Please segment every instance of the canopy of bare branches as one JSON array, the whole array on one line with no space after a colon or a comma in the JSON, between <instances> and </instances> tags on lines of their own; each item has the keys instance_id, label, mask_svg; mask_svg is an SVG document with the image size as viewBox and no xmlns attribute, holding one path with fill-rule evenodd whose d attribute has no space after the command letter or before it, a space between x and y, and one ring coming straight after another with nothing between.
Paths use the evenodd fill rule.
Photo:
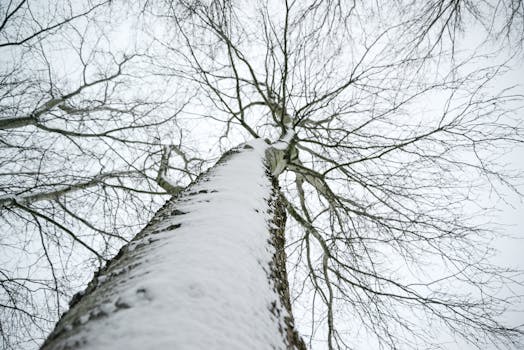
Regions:
<instances>
[{"instance_id":1,"label":"canopy of bare branches","mask_svg":"<svg viewBox=\"0 0 524 350\"><path fill-rule=\"evenodd\" d=\"M501 200L509 191L519 195L519 175L499 157L523 143L522 96L513 86L500 85L523 52L524 4L521 0L342 1L338 0L278 1L176 0L168 1L69 0L53 1L9 0L0 2L0 329L2 349L37 347L67 305L67 301L90 277L89 271L99 267L144 225L170 194L176 194L216 160L222 152L246 140L262 137L275 145L274 167L286 204L289 277L296 306L305 316L296 315L309 346L333 349L357 348L365 339L365 348L446 348L446 341L467 342L482 349L491 344L510 347L517 344L524 330L501 320L507 309L521 301L521 272L491 264L491 238L500 233L487 223L483 193L490 191Z\"/></svg>"}]
</instances>

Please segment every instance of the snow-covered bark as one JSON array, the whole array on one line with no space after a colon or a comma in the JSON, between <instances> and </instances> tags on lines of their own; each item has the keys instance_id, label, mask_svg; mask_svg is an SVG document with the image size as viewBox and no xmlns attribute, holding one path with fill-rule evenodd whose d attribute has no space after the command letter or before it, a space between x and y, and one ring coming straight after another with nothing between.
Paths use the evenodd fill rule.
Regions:
<instances>
[{"instance_id":1,"label":"snow-covered bark","mask_svg":"<svg viewBox=\"0 0 524 350\"><path fill-rule=\"evenodd\" d=\"M69 311L65 313L41 349L305 349L304 345L294 329L290 305L285 264L284 239L285 212L280 200L278 186L266 163L268 145L259 138L225 154L219 162L184 191L166 203L144 229L111 261L93 279L84 293L73 300Z\"/></svg>"}]
</instances>

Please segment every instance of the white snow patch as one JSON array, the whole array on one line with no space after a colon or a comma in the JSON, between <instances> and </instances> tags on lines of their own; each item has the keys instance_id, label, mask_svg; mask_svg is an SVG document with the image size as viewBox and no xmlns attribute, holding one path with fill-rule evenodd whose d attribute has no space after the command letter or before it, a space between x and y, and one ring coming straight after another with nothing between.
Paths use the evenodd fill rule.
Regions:
<instances>
[{"instance_id":1,"label":"white snow patch","mask_svg":"<svg viewBox=\"0 0 524 350\"><path fill-rule=\"evenodd\" d=\"M286 150L289 145L289 144L295 135L295 133L292 129L288 128L285 133L283 137L272 145L272 148L279 150Z\"/></svg>"},{"instance_id":2,"label":"white snow patch","mask_svg":"<svg viewBox=\"0 0 524 350\"><path fill-rule=\"evenodd\" d=\"M89 314L84 314L86 315L82 315L79 319L79 320L81 324L85 324L89 319Z\"/></svg>"}]
</instances>

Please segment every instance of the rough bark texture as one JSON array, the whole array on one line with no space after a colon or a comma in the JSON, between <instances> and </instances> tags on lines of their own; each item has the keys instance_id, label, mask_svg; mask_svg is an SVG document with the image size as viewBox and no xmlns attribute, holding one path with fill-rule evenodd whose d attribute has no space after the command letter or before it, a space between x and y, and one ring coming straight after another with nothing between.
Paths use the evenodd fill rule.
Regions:
<instances>
[{"instance_id":1,"label":"rough bark texture","mask_svg":"<svg viewBox=\"0 0 524 350\"><path fill-rule=\"evenodd\" d=\"M303 340L300 336L295 327L291 304L287 270L286 265L287 258L285 250L285 236L286 212L284 204L282 200L277 179L272 176L273 187L273 193L270 205L273 211L272 213L273 219L270 231L271 242L269 243L276 249L270 266L270 280L272 280L277 293L280 297L280 301L288 313L284 317L286 327L285 334L290 349L306 350L307 348ZM276 313L280 312L279 308L274 308ZM269 172L267 176L271 176Z\"/></svg>"},{"instance_id":2,"label":"rough bark texture","mask_svg":"<svg viewBox=\"0 0 524 350\"><path fill-rule=\"evenodd\" d=\"M182 224L162 225L167 221L180 216L184 216L187 212L180 209L181 204L203 196L210 196L217 191L212 188L202 189L201 184L211 180L209 175L218 164L227 165L227 161L237 153L250 151L251 146L247 145L224 154L220 161L207 173L202 175L183 192L167 201L165 205L156 213L152 219L132 241L121 249L117 255L95 274L94 278L83 292L74 296L70 303L70 310L63 315L43 345L42 350L92 348L91 340L100 336L93 333L91 325L101 321L108 323L107 319L115 319L115 315L137 305L143 305L155 298L148 289L140 286L139 282L143 276L158 273L154 266L148 267L148 261L154 260L155 246L165 245L161 237L170 230L174 236ZM274 252L271 262L261 268L266 272L268 285L275 291L277 299L266 306L273 316L283 340L283 346L276 346L268 343L266 348L298 349L302 350L307 348L295 329L291 309L286 268L285 239L284 232L286 217L279 190L277 180L271 177L269 169L266 169L266 174L271 180L272 186L271 197L267 198L268 210L272 218L272 224L268 223L269 231L268 247ZM114 343L110 342L102 348L121 348L117 338ZM177 348L176 344L165 343L164 345ZM148 348L146 339L141 347ZM133 299L128 296L130 289L133 293ZM249 283L246 281L238 281L238 283ZM208 198L199 201L210 201ZM202 334L203 338L210 335ZM126 328L125 324L119 326Z\"/></svg>"}]
</instances>

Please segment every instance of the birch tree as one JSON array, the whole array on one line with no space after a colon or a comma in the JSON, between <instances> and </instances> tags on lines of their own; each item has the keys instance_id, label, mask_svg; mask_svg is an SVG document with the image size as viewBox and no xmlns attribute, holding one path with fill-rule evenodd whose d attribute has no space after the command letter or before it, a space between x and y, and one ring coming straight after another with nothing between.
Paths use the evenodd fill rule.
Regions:
<instances>
[{"instance_id":1,"label":"birch tree","mask_svg":"<svg viewBox=\"0 0 524 350\"><path fill-rule=\"evenodd\" d=\"M272 148L259 139L226 153L217 165L204 174L177 197L167 202L144 229L102 270L64 316L44 345L42 349L105 348L123 348L132 349L155 348L202 349L209 348L226 349L306 349L295 328L291 311L285 264L284 243L285 210L276 181L264 160L271 158L272 151L283 151L285 144Z\"/></svg>"},{"instance_id":2,"label":"birch tree","mask_svg":"<svg viewBox=\"0 0 524 350\"><path fill-rule=\"evenodd\" d=\"M75 47L84 75L92 61L98 69L25 112L1 118L5 151L6 181L26 175L29 184L4 191L2 211L11 232L32 233L52 273L58 253L47 254L50 238L65 235L77 243L62 248L59 239L51 241L69 256L81 256L87 251L101 269L48 338L44 348L105 347L115 337L128 346L139 337L134 346L191 346L198 348L219 344L241 348L300 348L304 346L296 331L290 304L309 312L308 320L296 317L306 345L336 349L359 348L446 348L446 341L464 341L483 350L488 344L510 348L519 344L522 328L502 322L507 309L521 302L521 272L491 264L490 238L500 233L482 219L486 212L480 196L488 190L503 200L509 190L519 195L518 176L497 157L523 142L522 123L518 116L523 100L517 89L495 87L511 67L513 55L521 55L523 7L521 1L438 1L425 2L257 1L242 3L214 1L145 2L133 5L112 2L98 14L112 13L109 17L88 16L82 28L94 25L99 36L65 23L60 28L80 42ZM206 232L249 252L241 258L258 281L224 279L218 288L202 269L214 265L223 277L239 268L219 258L225 254L215 239L201 241ZM102 164L80 182L77 173L47 171L60 157L41 158L40 164L20 150L29 141L16 133L34 133L39 144L28 148L44 153L58 145L53 154L74 158L84 168L91 158ZM194 177L239 142L242 155L259 153L258 162L228 172L227 185ZM205 319L197 315L195 300L209 300L211 288L218 300L227 300L238 287L241 303L250 303L238 313L250 319L243 327L224 329L217 319L239 319L231 308L212 308L218 316ZM221 204L251 212L237 216L228 213L213 229L191 229L191 223L206 219ZM5 75L9 108L31 94L22 88L14 63ZM271 172L264 185L272 194L257 199L257 181L246 185L244 172L265 167ZM121 244L106 237L129 239L134 228L145 224L167 194L175 195L113 260L108 260ZM169 259L172 272L161 264L168 251L192 257L203 246L216 264L198 258L189 269L187 259ZM225 232L237 231L265 238L256 247L243 245L241 238ZM133 28L132 53L114 45L128 28ZM219 197L238 184L249 186L238 190L253 195L244 206L238 193L227 199ZM1 288L19 304L21 297L8 288L18 280L8 270ZM20 44L45 56L45 40L29 39ZM108 204L96 215L83 207L84 197ZM277 198L288 222L263 215L264 211L278 212L272 198ZM280 281L289 280L291 298L284 293L271 268L285 272ZM250 289L264 279L266 290L247 302ZM141 316L150 321L122 326L120 319ZM120 329L96 340L93 332L104 327ZM25 310L4 302L8 315L23 314ZM48 289L58 294L66 291L52 278ZM260 224L246 230L243 219L251 216ZM182 306L179 313L168 311L166 299ZM180 325L180 331L166 335L166 323ZM111 217L102 230L90 221ZM86 225L91 236L89 244L79 233ZM274 242L285 229L286 245ZM144 340L142 326L146 325L152 337ZM191 330L194 339L175 337ZM181 253L176 246L187 244L188 251ZM114 18L133 17L117 25ZM53 144L50 134L64 139ZM208 174L221 173L217 165ZM103 45L92 38L107 38ZM52 182L60 174L65 180Z\"/></svg>"}]
</instances>

